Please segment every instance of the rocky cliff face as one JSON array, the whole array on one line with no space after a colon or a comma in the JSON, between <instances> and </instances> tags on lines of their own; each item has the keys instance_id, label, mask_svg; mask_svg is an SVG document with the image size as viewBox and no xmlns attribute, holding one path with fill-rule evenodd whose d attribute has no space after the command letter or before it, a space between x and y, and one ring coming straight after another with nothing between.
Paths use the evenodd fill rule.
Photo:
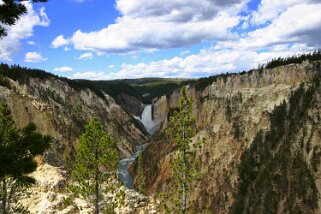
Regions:
<instances>
[{"instance_id":1,"label":"rocky cliff face","mask_svg":"<svg viewBox=\"0 0 321 214\"><path fill-rule=\"evenodd\" d=\"M321 202L319 195L321 189L320 168L321 148L321 98L320 79L314 78L321 75L320 62L304 62L300 64L294 64L240 74L220 77L202 91L198 91L192 86L188 86L188 94L193 103L193 114L196 120L196 134L192 141L203 140L202 149L197 151L197 157L201 163L199 170L201 177L194 184L189 208L193 213L209 211L213 213L289 213L293 212L310 213L321 213ZM36 123L41 133L52 135L55 140L53 147L44 157L48 164L43 164L34 175L39 183L23 197L26 205L36 212L68 213L77 212L67 199L68 195L61 193L65 180L65 173L55 166L67 165L74 157L78 136L83 130L84 124L94 117L101 119L105 128L116 140L120 152L124 157L134 152L135 145L149 142L147 134L142 131L127 112L135 115L141 111L140 103L125 96L125 103L129 102L135 106L135 112L125 111L105 92L98 93L86 88L76 89L67 82L53 77L39 79L30 77L23 83L10 79L12 87L0 86L0 100L8 103L18 127L22 127L32 120ZM144 168L146 181L146 192L152 197L157 193L171 188L171 176L170 171L171 153L175 151L174 145L167 141L162 134L158 134L147 146L143 155ZM121 213L153 213L160 212L153 201L135 192L127 190L127 206L117 211ZM162 121L160 133L166 128L168 114L178 106L180 93L177 89L170 97L163 96L153 104L153 117L155 121ZM91 208L86 202L79 200L76 205L90 212ZM133 163L132 172L137 167Z\"/></svg>"},{"instance_id":2,"label":"rocky cliff face","mask_svg":"<svg viewBox=\"0 0 321 214\"><path fill-rule=\"evenodd\" d=\"M51 77L42 80L30 77L26 83L20 83L17 81L10 80L12 86L11 89L0 85L0 101L5 101L10 107L14 119L19 127L24 127L27 123L32 121L37 124L39 132L53 136L55 140L52 150L46 154L47 161L51 164L60 166L68 159L73 159L74 151L77 144L77 139L83 130L85 124L95 117L101 120L106 130L115 138L118 147L122 156L126 156L133 153L135 145L144 143L148 141L148 137L134 124L134 119L119 106L115 102L108 94L102 93L103 96L99 96L89 88L77 89L72 88L67 82Z\"/></svg>"},{"instance_id":3,"label":"rocky cliff face","mask_svg":"<svg viewBox=\"0 0 321 214\"><path fill-rule=\"evenodd\" d=\"M116 97L116 99L117 103L123 107L123 109L132 115L138 117L140 117L144 109L144 105L141 101L136 98L125 93L122 93Z\"/></svg>"},{"instance_id":4,"label":"rocky cliff face","mask_svg":"<svg viewBox=\"0 0 321 214\"><path fill-rule=\"evenodd\" d=\"M198 158L202 164L199 172L203 174L202 178L196 181L193 187L190 208L195 211L203 211L208 210L214 213L227 213L234 202L240 200L234 196L238 190L241 177L239 168L243 164L241 157L249 148L260 131L267 132L271 129L271 115L277 106L289 101L291 94L300 88L300 84L305 84L305 89L311 87L312 81L320 72L319 62L304 62L300 64L294 64L236 75L232 75L220 78L200 92L190 86L188 93L193 102L193 114L196 119L197 133L193 140L203 139L204 143L202 149L198 151ZM146 172L147 184L147 191L151 194L170 188L170 155L174 148L170 143L161 140L150 144L144 154ZM320 124L319 119L321 115L317 104L320 100L320 93L315 93L312 98L317 100L309 111L310 116L306 116L307 124L303 126L301 130L289 139L290 144L288 156L292 158L292 151L299 151L303 149L295 150L298 139L304 139L304 145L308 144L310 149L306 152L302 152L302 161L310 170L314 152L319 155L320 137ZM179 95L177 91L168 99L159 101L163 103L154 106L154 112L169 111L168 105L172 109L178 106ZM278 209L278 213L282 213L283 202L288 200L291 194L279 193L284 195L276 199ZM319 193L321 189L319 178L319 166L312 175ZM249 209L247 213L263 213L265 204L261 204L261 210ZM294 197L303 207L302 198L299 193ZM312 212L321 212L315 205L308 209ZM289 163L288 170L300 170ZM255 181L248 185L249 189L255 189ZM165 113L161 118L166 121ZM265 147L265 142L258 146ZM296 192L291 187L289 191ZM256 197L254 194L248 197ZM246 204L246 196L243 202ZM288 173L283 176L289 177ZM317 162L321 161L317 157ZM243 213L240 208L239 213Z\"/></svg>"},{"instance_id":5,"label":"rocky cliff face","mask_svg":"<svg viewBox=\"0 0 321 214\"><path fill-rule=\"evenodd\" d=\"M91 203L89 203L82 198L78 198L71 194L65 191L65 186L67 183L66 176L66 172L59 168L46 164L41 164L36 171L30 175L35 178L37 182L37 184L26 190L19 200L22 205L29 208L28 209L31 213L44 214L68 214L72 213L83 214L93 213L94 209ZM140 194L138 192L121 187L120 189L124 192L125 196L124 202L121 207L118 207L114 212L118 214L130 214L134 213L145 214L154 214L158 213L158 207L153 199ZM106 198L112 198L112 196Z\"/></svg>"}]
</instances>

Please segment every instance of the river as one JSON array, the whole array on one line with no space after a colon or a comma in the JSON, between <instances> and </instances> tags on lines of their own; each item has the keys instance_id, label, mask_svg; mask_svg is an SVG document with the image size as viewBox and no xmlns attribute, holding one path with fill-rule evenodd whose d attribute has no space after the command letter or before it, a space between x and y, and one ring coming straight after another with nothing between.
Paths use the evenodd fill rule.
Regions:
<instances>
[{"instance_id":1,"label":"river","mask_svg":"<svg viewBox=\"0 0 321 214\"><path fill-rule=\"evenodd\" d=\"M128 169L128 167L138 156L139 151L142 149L144 149L144 145L140 146L136 146L136 152L131 156L120 160L119 163L119 179L126 187L130 189L134 189L134 179L132 175L130 173Z\"/></svg>"},{"instance_id":2,"label":"river","mask_svg":"<svg viewBox=\"0 0 321 214\"><path fill-rule=\"evenodd\" d=\"M126 158L120 160L119 163L119 179L126 187L130 189L134 189L134 180L133 176L129 173L128 167L138 156L139 151L144 150L145 146L146 145L140 145L136 146L136 151L133 155ZM155 122L152 118L152 105L146 105L144 109L140 118L136 118L142 123L149 134L154 134L158 127L159 123Z\"/></svg>"}]
</instances>

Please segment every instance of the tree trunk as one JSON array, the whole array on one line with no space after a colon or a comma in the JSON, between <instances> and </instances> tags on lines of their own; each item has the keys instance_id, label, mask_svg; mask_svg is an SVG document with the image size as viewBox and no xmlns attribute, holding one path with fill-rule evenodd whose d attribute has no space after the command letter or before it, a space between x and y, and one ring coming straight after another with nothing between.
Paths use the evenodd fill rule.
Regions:
<instances>
[{"instance_id":1,"label":"tree trunk","mask_svg":"<svg viewBox=\"0 0 321 214\"><path fill-rule=\"evenodd\" d=\"M96 197L95 206L95 214L99 214L99 180L98 182L99 177L99 173L98 158L98 151L97 148L95 152L96 164L97 164L96 167L95 183L95 193Z\"/></svg>"},{"instance_id":2,"label":"tree trunk","mask_svg":"<svg viewBox=\"0 0 321 214\"><path fill-rule=\"evenodd\" d=\"M96 184L95 182L96 195L95 210L95 214L99 214L99 195L98 180L98 174L96 174L95 180Z\"/></svg>"},{"instance_id":3,"label":"tree trunk","mask_svg":"<svg viewBox=\"0 0 321 214\"><path fill-rule=\"evenodd\" d=\"M186 187L186 151L184 148L183 155L183 165L184 169L183 174L183 192L182 201L183 199L182 210L183 214L187 213L186 212L187 204L186 196L187 198Z\"/></svg>"},{"instance_id":4,"label":"tree trunk","mask_svg":"<svg viewBox=\"0 0 321 214\"><path fill-rule=\"evenodd\" d=\"M183 150L183 180L182 187L183 191L182 200L182 213L185 214L186 212L187 203L186 196L187 198L186 187L186 154L186 150L185 133L185 116L186 118L185 111L185 105L186 103L184 101L183 116L183 128L182 132Z\"/></svg>"},{"instance_id":5,"label":"tree trunk","mask_svg":"<svg viewBox=\"0 0 321 214\"><path fill-rule=\"evenodd\" d=\"M2 204L2 214L7 214L6 206L7 202L7 186L6 181L4 178L2 181L2 196L1 200Z\"/></svg>"}]
</instances>

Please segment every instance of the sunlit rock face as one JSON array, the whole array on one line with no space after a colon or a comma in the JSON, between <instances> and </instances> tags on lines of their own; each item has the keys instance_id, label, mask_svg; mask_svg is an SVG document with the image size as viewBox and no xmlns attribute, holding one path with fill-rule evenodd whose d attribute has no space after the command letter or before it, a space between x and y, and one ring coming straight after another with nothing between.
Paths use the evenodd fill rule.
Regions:
<instances>
[{"instance_id":1,"label":"sunlit rock face","mask_svg":"<svg viewBox=\"0 0 321 214\"><path fill-rule=\"evenodd\" d=\"M259 130L268 130L270 126L270 114L275 107L288 100L292 92L296 91L302 83L307 83L307 88L315 76L320 74L320 68L314 63L304 62L300 64L294 64L242 74L238 74L220 78L200 92L190 87L187 92L193 103L193 115L196 120L196 135L192 141L201 140L205 141L197 154L197 159L201 161L201 167L198 172L205 175L193 184L191 195L194 202L190 204L192 210L203 211L208 209L215 213L227 213L233 201L233 193L236 189L238 182L238 167L241 155L250 146ZM151 143L145 151L145 158L149 161L145 163L148 188L150 194L167 190L170 186L170 168L173 145L162 140L163 141ZM316 145L315 152L319 152L317 144L320 144L321 132L320 124L310 126L321 117L320 107L314 106L310 114L315 116L306 119L307 124L302 126L304 130L292 139L295 149L301 139L310 140L309 145ZM167 100L168 110L178 107L179 99L179 91L175 91ZM311 165L313 151L310 149L309 153L303 152L307 165ZM316 176L316 182L319 193L321 190L320 179ZM319 166L316 174L321 170ZM308 135L304 137L302 133Z\"/></svg>"},{"instance_id":2,"label":"sunlit rock face","mask_svg":"<svg viewBox=\"0 0 321 214\"><path fill-rule=\"evenodd\" d=\"M116 102L127 112L134 116L139 117L142 113L144 109L144 106L142 102L136 98L125 93L120 93L116 98Z\"/></svg>"},{"instance_id":3,"label":"sunlit rock face","mask_svg":"<svg viewBox=\"0 0 321 214\"><path fill-rule=\"evenodd\" d=\"M115 140L121 156L126 157L135 153L137 145L148 143L148 137L144 131L134 123L134 119L106 93L98 94L88 88L76 89L72 88L67 82L51 77L43 79L33 78L30 77L28 83L21 83L10 79L11 84L13 85L12 89L0 85L0 102L6 102L10 108L14 120L19 128L25 127L29 122L36 122L39 132L45 135L51 135L53 138L52 148L44 155L42 162L36 171L31 175L36 178L37 184L28 190L22 197L21 203L33 213L92 213L92 208L88 202L78 198L72 201L71 205L65 201L68 198L74 198L66 190L66 183L70 182L68 179L68 172L61 170L65 167L69 170L68 166L74 159L79 137L84 129L84 125L94 118L98 118L102 123L105 129ZM122 187L125 191L126 197L124 206L119 208L116 213L158 213L156 205L150 201L150 199L131 190Z\"/></svg>"},{"instance_id":4,"label":"sunlit rock face","mask_svg":"<svg viewBox=\"0 0 321 214\"><path fill-rule=\"evenodd\" d=\"M30 76L28 83L20 83L16 81L10 80L14 88L10 89L0 86L0 101L6 102L12 111L12 115L18 127L20 128L25 126L32 121L36 123L38 127L38 131L44 134L48 134L54 137L53 147L48 156L51 162L56 159L52 165L64 165L64 158L74 159L75 151L75 147L78 141L78 138L84 129L84 125L94 118L98 118L102 123L106 131L114 137L121 156L128 156L134 153L136 144L143 144L147 142L148 138L144 132L133 122L133 118L116 103L112 97L103 92L100 96L88 88L76 89L72 88L67 82L51 77L45 79L31 78Z\"/></svg>"},{"instance_id":5,"label":"sunlit rock face","mask_svg":"<svg viewBox=\"0 0 321 214\"><path fill-rule=\"evenodd\" d=\"M198 173L203 176L192 185L190 209L194 211L201 211L210 210L214 213L226 213L233 202L233 195L239 182L238 173L240 158L252 143L259 130L268 130L270 126L270 114L283 100L288 101L291 94L299 88L300 84L305 83L307 88L314 77L321 70L313 63L304 62L300 64L294 64L271 69L219 78L200 92L190 86L187 92L193 103L192 113L196 120L195 135L192 141L203 140L202 148L197 152L197 158L201 163ZM12 111L13 117L19 127L24 127L29 121L37 122L40 133L53 135L54 139L53 149L43 157L53 165L62 166L65 155L73 157L78 137L83 130L83 125L92 118L96 117L102 120L105 128L116 140L120 153L124 156L129 157L135 153L135 145L148 142L148 136L133 123L133 118L106 93L102 98L89 89L77 90L72 88L65 82L52 78L42 80L31 78L27 85L11 81L15 87L11 90L5 87L0 86L0 101L6 101ZM55 212L64 213L77 212L71 207L63 207L65 195L59 190L64 187L66 175L58 168L44 164L34 175L39 182L25 197L27 205L35 211L39 210L45 213ZM291 140L292 147L291 151L300 153L306 163L312 170L317 189L321 193L320 165L321 143L321 92L315 96L316 102L308 111L301 128ZM144 155L144 169L148 194L152 195L170 188L170 176L171 156L175 146L163 138L160 142L151 142L145 150ZM140 119L148 131L152 134L153 127L160 123L160 129L164 130L167 125L167 116L170 111L178 107L180 91L176 89L170 97L163 96L154 103L145 107ZM143 196L134 191L126 189L128 208L119 208L118 213L160 213L156 206ZM86 201L74 200L83 210L92 209ZM321 213L321 200L317 198L319 207L315 209L315 213ZM295 202L300 209L303 201L299 198ZM281 200L279 213L284 213Z\"/></svg>"},{"instance_id":6,"label":"sunlit rock face","mask_svg":"<svg viewBox=\"0 0 321 214\"><path fill-rule=\"evenodd\" d=\"M66 172L57 167L52 166L48 164L41 163L37 170L30 175L36 179L36 184L26 190L24 194L20 196L19 200L22 205L27 208L31 213L40 214L57 213L62 214L73 213L86 214L94 212L94 208L91 202L84 200L84 198L77 198L69 192L65 190L67 184L69 184L65 177ZM145 214L159 213L159 209L157 203L151 198L149 198L133 190L122 187L118 190L124 191L125 195L124 203L119 207L115 209L115 213L120 214L147 213ZM115 197L110 193L107 198Z\"/></svg>"}]
</instances>

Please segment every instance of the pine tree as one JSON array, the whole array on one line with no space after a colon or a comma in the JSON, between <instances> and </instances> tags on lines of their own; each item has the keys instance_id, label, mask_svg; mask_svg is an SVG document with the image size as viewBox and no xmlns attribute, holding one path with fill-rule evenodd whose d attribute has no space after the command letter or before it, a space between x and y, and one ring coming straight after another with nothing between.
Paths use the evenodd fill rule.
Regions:
<instances>
[{"instance_id":1,"label":"pine tree","mask_svg":"<svg viewBox=\"0 0 321 214\"><path fill-rule=\"evenodd\" d=\"M3 0L3 4L0 4L0 39L5 36L7 35L7 31L4 26L5 25L9 26L14 25L19 18L28 11L23 3L20 3L28 0ZM39 2L47 2L47 0L33 0L34 3Z\"/></svg>"},{"instance_id":2,"label":"pine tree","mask_svg":"<svg viewBox=\"0 0 321 214\"><path fill-rule=\"evenodd\" d=\"M192 148L200 145L197 143L192 145L191 139L194 134L193 128L194 120L191 115L192 102L188 98L186 92L186 87L182 87L179 110L180 111L175 111L173 115L170 118L168 129L165 131L171 140L176 145L177 149L172 158L172 177L173 182L168 194L163 194L164 200L164 208L167 213L187 213L188 201L189 194L191 189L191 183L197 178L196 173L195 149Z\"/></svg>"},{"instance_id":3,"label":"pine tree","mask_svg":"<svg viewBox=\"0 0 321 214\"><path fill-rule=\"evenodd\" d=\"M23 129L17 129L11 115L11 112L6 104L0 103L0 180L1 184L0 195L0 205L2 214L27 210L20 206L17 200L17 194L36 182L33 178L27 175L37 169L37 164L34 159L35 156L43 153L50 146L51 138L50 136L44 136L36 132L37 127L34 123L30 123Z\"/></svg>"},{"instance_id":4,"label":"pine tree","mask_svg":"<svg viewBox=\"0 0 321 214\"><path fill-rule=\"evenodd\" d=\"M145 184L145 179L143 169L143 153L141 148L138 153L137 168L137 182L138 190L141 194L142 193L144 192Z\"/></svg>"},{"instance_id":5,"label":"pine tree","mask_svg":"<svg viewBox=\"0 0 321 214\"><path fill-rule=\"evenodd\" d=\"M95 213L97 214L104 208L109 213L113 213L113 208L120 202L118 201L109 203L105 202L103 203L107 205L103 208L101 203L104 198L104 193L114 193L119 187L117 183L118 170L118 153L115 142L111 136L104 131L101 123L97 119L93 119L88 125L86 125L84 133L80 137L80 144L77 153L76 162L73 169L72 174L75 184L69 187L71 191L77 195L80 195L90 201L95 208ZM115 198L123 198L123 193L118 192Z\"/></svg>"}]
</instances>

